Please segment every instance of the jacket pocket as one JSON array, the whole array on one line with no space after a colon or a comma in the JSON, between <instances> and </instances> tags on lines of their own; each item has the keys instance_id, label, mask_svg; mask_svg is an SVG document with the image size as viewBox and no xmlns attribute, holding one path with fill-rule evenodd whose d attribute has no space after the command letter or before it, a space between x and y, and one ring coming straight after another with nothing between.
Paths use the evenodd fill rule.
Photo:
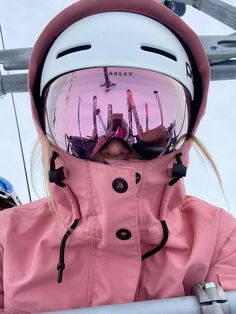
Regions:
<instances>
[{"instance_id":1,"label":"jacket pocket","mask_svg":"<svg viewBox=\"0 0 236 314\"><path fill-rule=\"evenodd\" d=\"M236 274L218 274L218 276L219 282L222 287L225 291L236 291Z\"/></svg>"}]
</instances>

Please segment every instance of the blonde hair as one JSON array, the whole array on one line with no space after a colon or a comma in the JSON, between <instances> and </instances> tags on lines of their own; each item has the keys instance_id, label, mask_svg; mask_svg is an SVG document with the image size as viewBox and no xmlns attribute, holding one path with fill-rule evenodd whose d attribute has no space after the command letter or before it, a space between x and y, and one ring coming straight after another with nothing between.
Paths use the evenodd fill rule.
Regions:
<instances>
[{"instance_id":1,"label":"blonde hair","mask_svg":"<svg viewBox=\"0 0 236 314\"><path fill-rule=\"evenodd\" d=\"M30 165L30 176L33 190L37 197L40 198L46 194L46 179L42 161L42 150L40 140L39 142L39 138L35 143L33 147L31 152ZM42 188L43 186L43 190L42 192Z\"/></svg>"},{"instance_id":2,"label":"blonde hair","mask_svg":"<svg viewBox=\"0 0 236 314\"><path fill-rule=\"evenodd\" d=\"M226 202L227 208L229 212L229 205L228 200L225 193L222 180L218 169L213 157L212 156L200 139L195 136L196 135L190 134L183 134L178 140L178 144L183 141L188 140L191 142L196 151L203 155L206 159L213 170L216 176L223 195Z\"/></svg>"}]
</instances>

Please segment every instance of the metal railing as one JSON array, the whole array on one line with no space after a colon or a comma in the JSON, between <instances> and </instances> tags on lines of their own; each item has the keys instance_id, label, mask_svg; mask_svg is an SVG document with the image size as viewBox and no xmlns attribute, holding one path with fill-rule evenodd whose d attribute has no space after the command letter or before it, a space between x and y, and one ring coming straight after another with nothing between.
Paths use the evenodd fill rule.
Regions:
<instances>
[{"instance_id":1,"label":"metal railing","mask_svg":"<svg viewBox=\"0 0 236 314\"><path fill-rule=\"evenodd\" d=\"M226 292L225 294L229 304L230 312L221 309L221 303L214 302L212 303L215 308L213 311L204 312L196 297L194 296L181 297L147 301L139 302L135 302L126 304L112 305L84 308L70 310L49 312L44 312L44 314L109 314L200 314L204 313L213 314L236 314L236 291L232 292Z\"/></svg>"}]
</instances>

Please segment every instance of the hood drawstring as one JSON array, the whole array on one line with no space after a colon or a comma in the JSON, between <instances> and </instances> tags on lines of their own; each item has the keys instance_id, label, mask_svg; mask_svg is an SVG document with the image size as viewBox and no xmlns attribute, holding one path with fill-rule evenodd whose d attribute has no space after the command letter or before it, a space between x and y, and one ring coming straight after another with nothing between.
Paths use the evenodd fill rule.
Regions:
<instances>
[{"instance_id":1,"label":"hood drawstring","mask_svg":"<svg viewBox=\"0 0 236 314\"><path fill-rule=\"evenodd\" d=\"M159 245L153 249L149 251L142 255L142 261L158 252L164 247L168 239L169 233L168 227L165 221L163 220L164 221L160 221L163 229L163 237Z\"/></svg>"},{"instance_id":2,"label":"hood drawstring","mask_svg":"<svg viewBox=\"0 0 236 314\"><path fill-rule=\"evenodd\" d=\"M177 163L174 164L172 170L172 178L167 187L170 186L172 186L181 179L181 178L186 176L187 171L187 167L183 164L181 159L182 153L179 153L175 156ZM169 232L168 227L165 220L160 220L162 226L163 232L163 237L159 245L158 246L142 255L142 261L160 251L165 245L168 240L169 234ZM166 190L169 191L169 189Z\"/></svg>"},{"instance_id":3,"label":"hood drawstring","mask_svg":"<svg viewBox=\"0 0 236 314\"><path fill-rule=\"evenodd\" d=\"M58 153L54 151L52 154L50 162L49 179L49 183L54 183L59 186L63 188L67 187L66 188L66 191L69 192L68 188L65 183L62 182L66 179L66 177L64 171L64 167L60 166L57 170L56 167L55 162L56 158L60 155ZM68 229L64 235L61 241L59 253L59 260L57 266L57 282L60 283L62 282L63 272L65 268L64 256L65 252L65 248L66 242L69 236L70 236L77 226L80 220L81 219L77 218ZM73 208L73 203L72 206Z\"/></svg>"},{"instance_id":4,"label":"hood drawstring","mask_svg":"<svg viewBox=\"0 0 236 314\"><path fill-rule=\"evenodd\" d=\"M62 282L63 271L65 268L64 258L65 250L65 245L68 238L71 234L73 231L77 226L80 220L81 219L75 219L73 223L70 227L66 232L62 239L60 246L59 256L59 260L57 266L57 282L60 283Z\"/></svg>"}]
</instances>

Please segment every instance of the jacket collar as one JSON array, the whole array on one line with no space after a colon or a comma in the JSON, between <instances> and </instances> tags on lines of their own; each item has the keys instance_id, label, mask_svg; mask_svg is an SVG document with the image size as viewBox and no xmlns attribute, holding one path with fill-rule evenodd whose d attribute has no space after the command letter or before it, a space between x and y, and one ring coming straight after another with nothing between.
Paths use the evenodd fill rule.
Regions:
<instances>
[{"instance_id":1,"label":"jacket collar","mask_svg":"<svg viewBox=\"0 0 236 314\"><path fill-rule=\"evenodd\" d=\"M188 151L190 147L186 141L179 150L168 155L149 161L142 161L106 160L106 164L86 160L82 160L72 156L58 148L52 147L59 155L56 161L56 167L63 167L66 178L64 181L66 187L59 187L54 184L51 185L51 191L53 198L57 204L63 211L70 223L77 218L81 218L85 222L89 220L89 217L98 216L105 217L111 222L116 219L122 219L122 215L116 214L121 212L121 208L125 208L125 215L129 212L133 215L137 215L137 221L141 229L146 229L160 221L167 219L171 211L181 204L185 196L184 184L182 179L172 186L168 184L172 178L172 169L176 161L175 157L177 153L182 153L183 164L188 164ZM118 181L119 186L119 179L124 180L127 184L127 190L121 193L114 190L114 183Z\"/></svg>"}]
</instances>

